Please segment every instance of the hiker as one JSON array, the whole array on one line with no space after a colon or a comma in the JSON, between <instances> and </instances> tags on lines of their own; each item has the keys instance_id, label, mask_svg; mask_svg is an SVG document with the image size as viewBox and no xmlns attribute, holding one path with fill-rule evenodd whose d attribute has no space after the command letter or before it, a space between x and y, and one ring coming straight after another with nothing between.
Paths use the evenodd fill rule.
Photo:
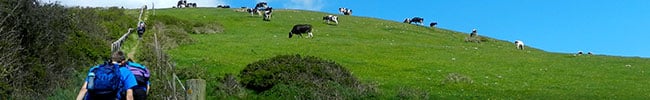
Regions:
<instances>
[{"instance_id":1,"label":"hiker","mask_svg":"<svg viewBox=\"0 0 650 100\"><path fill-rule=\"evenodd\" d=\"M133 59L128 59L126 63L126 65L133 75L134 75L137 82L137 85L131 88L133 91L134 100L146 100L147 96L148 96L148 92L150 88L150 80L149 82L150 76L149 71L146 67L146 66L140 64L133 61L131 60Z\"/></svg>"},{"instance_id":2,"label":"hiker","mask_svg":"<svg viewBox=\"0 0 650 100\"><path fill-rule=\"evenodd\" d=\"M76 100L111 100L120 99L133 100L133 91L131 88L137 85L136 79L134 75L125 65L126 63L124 54L121 50L112 55L111 62L105 62L102 64L95 66L90 69L88 74L82 87L81 88Z\"/></svg>"},{"instance_id":3,"label":"hiker","mask_svg":"<svg viewBox=\"0 0 650 100\"><path fill-rule=\"evenodd\" d=\"M144 21L140 21L137 27L137 32L140 40L141 38L142 40L142 36L145 31L146 26L145 25Z\"/></svg>"}]
</instances>

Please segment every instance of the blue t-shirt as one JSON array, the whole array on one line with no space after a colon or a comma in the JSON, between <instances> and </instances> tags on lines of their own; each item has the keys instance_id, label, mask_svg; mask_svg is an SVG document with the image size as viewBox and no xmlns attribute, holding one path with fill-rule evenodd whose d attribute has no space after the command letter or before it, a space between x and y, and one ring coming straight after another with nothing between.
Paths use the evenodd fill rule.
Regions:
<instances>
[{"instance_id":1,"label":"blue t-shirt","mask_svg":"<svg viewBox=\"0 0 650 100\"><path fill-rule=\"evenodd\" d=\"M123 83L123 87L118 91L118 94L116 98L121 98L121 92L125 92L126 91L132 87L136 86L137 85L137 81L136 81L135 77L127 67L122 66L120 67L119 67L121 83L122 85ZM93 69L98 68L96 67L92 67L88 72L89 75ZM85 82L88 82L88 77L86 77Z\"/></svg>"}]
</instances>

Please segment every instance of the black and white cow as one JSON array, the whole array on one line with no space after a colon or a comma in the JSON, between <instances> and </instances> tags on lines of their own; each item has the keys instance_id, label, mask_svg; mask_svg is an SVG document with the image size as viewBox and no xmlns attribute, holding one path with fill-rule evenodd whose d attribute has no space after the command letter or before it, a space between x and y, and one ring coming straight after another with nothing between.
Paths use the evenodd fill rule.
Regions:
<instances>
[{"instance_id":1,"label":"black and white cow","mask_svg":"<svg viewBox=\"0 0 650 100\"><path fill-rule=\"evenodd\" d=\"M323 18L324 22L325 20L329 25L330 21L337 23L336 24L340 23L338 21L338 16L330 15L326 15L328 16L324 16Z\"/></svg>"},{"instance_id":2,"label":"black and white cow","mask_svg":"<svg viewBox=\"0 0 650 100\"><path fill-rule=\"evenodd\" d=\"M402 22L405 23L410 23L410 19L408 18L407 18Z\"/></svg>"},{"instance_id":3,"label":"black and white cow","mask_svg":"<svg viewBox=\"0 0 650 100\"><path fill-rule=\"evenodd\" d=\"M263 18L264 16L263 20L266 21L270 21L270 20L272 13L272 7L269 7L264 11Z\"/></svg>"},{"instance_id":4,"label":"black and white cow","mask_svg":"<svg viewBox=\"0 0 650 100\"><path fill-rule=\"evenodd\" d=\"M343 13L345 15L351 15L352 14L352 10L351 9L343 8L339 8L339 12Z\"/></svg>"},{"instance_id":5,"label":"black and white cow","mask_svg":"<svg viewBox=\"0 0 650 100\"><path fill-rule=\"evenodd\" d=\"M195 3L186 3L186 7L192 7L196 8L197 6L197 4Z\"/></svg>"},{"instance_id":6,"label":"black and white cow","mask_svg":"<svg viewBox=\"0 0 650 100\"><path fill-rule=\"evenodd\" d=\"M311 31L312 31L312 25L308 24L296 24L298 25L294 25L290 33L289 34L289 38L290 38L294 35L292 34L297 34L301 36L301 38L303 33L308 33L308 37L307 38L313 37L313 35Z\"/></svg>"},{"instance_id":7,"label":"black and white cow","mask_svg":"<svg viewBox=\"0 0 650 100\"><path fill-rule=\"evenodd\" d=\"M579 56L584 54L583 53L582 51L578 51L577 55Z\"/></svg>"},{"instance_id":8,"label":"black and white cow","mask_svg":"<svg viewBox=\"0 0 650 100\"><path fill-rule=\"evenodd\" d=\"M184 0L179 0L177 3L176 8L183 8L185 5L186 1Z\"/></svg>"},{"instance_id":9,"label":"black and white cow","mask_svg":"<svg viewBox=\"0 0 650 100\"><path fill-rule=\"evenodd\" d=\"M430 25L430 27L434 27L439 23L436 22L432 22L428 25Z\"/></svg>"},{"instance_id":10,"label":"black and white cow","mask_svg":"<svg viewBox=\"0 0 650 100\"><path fill-rule=\"evenodd\" d=\"M250 8L246 10L247 12L251 14L251 16L254 16L257 12L259 15L260 11L258 9Z\"/></svg>"},{"instance_id":11,"label":"black and white cow","mask_svg":"<svg viewBox=\"0 0 650 100\"><path fill-rule=\"evenodd\" d=\"M230 8L230 6L228 5L218 5L217 8Z\"/></svg>"},{"instance_id":12,"label":"black and white cow","mask_svg":"<svg viewBox=\"0 0 650 100\"><path fill-rule=\"evenodd\" d=\"M420 17L415 17L411 19L410 18L409 24L414 23L418 23L422 25L423 25L424 19Z\"/></svg>"},{"instance_id":13,"label":"black and white cow","mask_svg":"<svg viewBox=\"0 0 650 100\"><path fill-rule=\"evenodd\" d=\"M515 42L514 42L517 48L517 49L524 50L524 43L523 42L519 40L515 40Z\"/></svg>"},{"instance_id":14,"label":"black and white cow","mask_svg":"<svg viewBox=\"0 0 650 100\"><path fill-rule=\"evenodd\" d=\"M260 2L256 4L255 8L258 9L266 9L268 6L269 5L265 2Z\"/></svg>"},{"instance_id":15,"label":"black and white cow","mask_svg":"<svg viewBox=\"0 0 650 100\"><path fill-rule=\"evenodd\" d=\"M265 2L260 2L256 4L254 8L247 10L250 14L251 12L251 16L254 16L255 13L257 13L257 15L262 15L267 12L265 11L269 9L267 8L269 8L267 3Z\"/></svg>"},{"instance_id":16,"label":"black and white cow","mask_svg":"<svg viewBox=\"0 0 650 100\"><path fill-rule=\"evenodd\" d=\"M470 37L474 37L477 36L477 29L473 29L471 33L470 32Z\"/></svg>"}]
</instances>

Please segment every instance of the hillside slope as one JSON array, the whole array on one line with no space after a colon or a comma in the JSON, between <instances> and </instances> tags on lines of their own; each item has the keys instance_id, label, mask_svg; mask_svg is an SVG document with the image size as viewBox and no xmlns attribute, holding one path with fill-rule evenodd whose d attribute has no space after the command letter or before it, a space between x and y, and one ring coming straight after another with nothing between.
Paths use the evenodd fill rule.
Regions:
<instances>
[{"instance_id":1,"label":"hillside slope","mask_svg":"<svg viewBox=\"0 0 650 100\"><path fill-rule=\"evenodd\" d=\"M328 13L296 10L275 10L271 22L263 21L261 17L241 12L236 12L231 9L198 8L194 9L168 9L156 10L157 15L168 15L195 22L206 23L218 23L224 27L224 32L215 34L195 34L190 36L197 41L188 45L182 45L168 52L179 66L194 66L207 67L211 75L222 76L227 73L239 73L248 63L282 54L296 54L316 56L332 60L351 70L353 74L363 81L370 83L377 83L383 98L393 98L406 88L410 88L427 92L431 98L503 98L520 99L524 98L549 99L650 99L650 66L650 59L603 56L574 56L567 54L550 53L534 48L526 48L526 50L517 50L511 42L492 39L488 42L478 43L467 43L463 41L467 34L441 29L431 28L372 18L340 15L339 19L340 25L327 25L320 19ZM314 25L314 39L296 38L288 38L288 33L293 25L305 23ZM454 76L465 77L466 82L460 81L454 81Z\"/></svg>"}]
</instances>

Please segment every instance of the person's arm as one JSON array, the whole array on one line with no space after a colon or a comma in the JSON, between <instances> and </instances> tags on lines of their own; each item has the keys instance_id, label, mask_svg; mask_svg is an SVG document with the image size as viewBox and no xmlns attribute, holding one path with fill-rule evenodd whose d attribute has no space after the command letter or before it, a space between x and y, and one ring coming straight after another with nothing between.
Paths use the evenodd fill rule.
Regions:
<instances>
[{"instance_id":1,"label":"person's arm","mask_svg":"<svg viewBox=\"0 0 650 100\"><path fill-rule=\"evenodd\" d=\"M86 89L87 85L87 81L86 83L85 81L76 99L77 100L83 100L85 96L85 95L87 92L87 87Z\"/></svg>"},{"instance_id":2,"label":"person's arm","mask_svg":"<svg viewBox=\"0 0 650 100\"><path fill-rule=\"evenodd\" d=\"M134 100L133 95L133 90L132 89L128 89L126 93L126 97L127 95L126 100Z\"/></svg>"},{"instance_id":3,"label":"person's arm","mask_svg":"<svg viewBox=\"0 0 650 100\"><path fill-rule=\"evenodd\" d=\"M147 84L146 96L147 94L148 96L148 92L150 91L150 84Z\"/></svg>"}]
</instances>

